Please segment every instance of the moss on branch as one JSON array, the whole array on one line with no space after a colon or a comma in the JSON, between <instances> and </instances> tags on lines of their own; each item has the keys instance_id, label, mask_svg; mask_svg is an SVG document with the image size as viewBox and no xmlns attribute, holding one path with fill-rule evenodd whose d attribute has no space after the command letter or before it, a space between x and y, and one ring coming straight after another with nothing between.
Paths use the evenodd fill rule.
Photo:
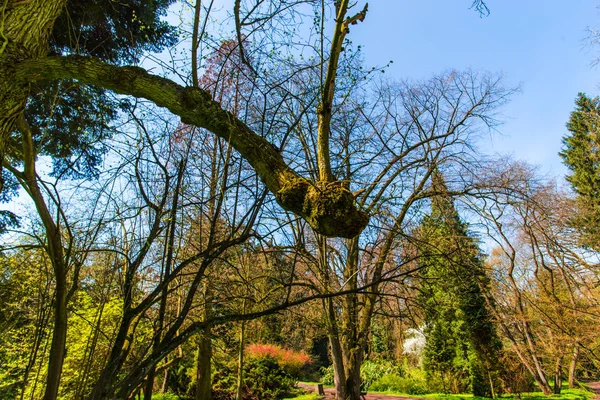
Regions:
<instances>
[{"instance_id":1,"label":"moss on branch","mask_svg":"<svg viewBox=\"0 0 600 400\"><path fill-rule=\"evenodd\" d=\"M303 218L319 233L326 236L350 238L359 234L367 224L369 219L367 215L357 209L352 193L339 182L320 182L314 183L298 175L286 164L278 150L267 140L254 132L233 114L225 110L205 91L199 88L182 86L168 79L153 75L138 67L122 67L105 63L91 57L73 56L50 57L24 61L18 67L17 77L22 83L42 80L75 79L84 84L93 84L126 95L147 99L179 116L183 122L207 129L227 141L250 163L267 187L274 195L281 206Z\"/></svg>"},{"instance_id":2,"label":"moss on branch","mask_svg":"<svg viewBox=\"0 0 600 400\"><path fill-rule=\"evenodd\" d=\"M299 177L288 181L276 195L279 203L285 208L304 218L314 230L325 236L351 238L357 236L366 226L369 220L368 215L356 208L353 194L338 181L334 182L319 182L315 185L307 179Z\"/></svg>"}]
</instances>

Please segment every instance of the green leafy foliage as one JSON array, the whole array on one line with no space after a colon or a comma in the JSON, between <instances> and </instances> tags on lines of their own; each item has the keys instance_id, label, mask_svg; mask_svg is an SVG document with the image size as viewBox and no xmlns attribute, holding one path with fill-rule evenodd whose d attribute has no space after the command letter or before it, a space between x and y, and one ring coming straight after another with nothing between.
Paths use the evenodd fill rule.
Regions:
<instances>
[{"instance_id":1,"label":"green leafy foliage","mask_svg":"<svg viewBox=\"0 0 600 400\"><path fill-rule=\"evenodd\" d=\"M360 369L361 382L361 390L369 390L372 384L377 381L388 375L402 375L402 367L393 361L381 360L368 360L363 362ZM334 375L333 366L322 368L322 382L327 385L334 385Z\"/></svg>"},{"instance_id":2,"label":"green leafy foliage","mask_svg":"<svg viewBox=\"0 0 600 400\"><path fill-rule=\"evenodd\" d=\"M46 297L49 293L51 282L45 272L47 266L45 258L37 252L31 252L28 256L18 253L7 255L0 255L0 398L4 399L17 398L22 391L23 381L28 373L34 370L32 354L42 351L44 340L52 333L47 325L50 305Z\"/></svg>"},{"instance_id":3,"label":"green leafy foliage","mask_svg":"<svg viewBox=\"0 0 600 400\"><path fill-rule=\"evenodd\" d=\"M178 395L173 393L158 393L156 394L152 394L152 400L179 400L182 398ZM143 396L142 399L143 400Z\"/></svg>"},{"instance_id":4,"label":"green leafy foliage","mask_svg":"<svg viewBox=\"0 0 600 400\"><path fill-rule=\"evenodd\" d=\"M369 390L383 392L392 392L415 395L420 395L429 393L426 380L412 377L407 377L391 374L383 376L383 377L375 382L370 386Z\"/></svg>"},{"instance_id":5,"label":"green leafy foliage","mask_svg":"<svg viewBox=\"0 0 600 400\"><path fill-rule=\"evenodd\" d=\"M563 138L563 149L559 154L571 172L566 178L577 194L580 213L572 218L573 223L584 233L584 244L598 250L598 239L600 235L600 103L599 97L591 98L580 92L576 100L576 109L571 113L567 128L570 133Z\"/></svg>"},{"instance_id":6,"label":"green leafy foliage","mask_svg":"<svg viewBox=\"0 0 600 400\"><path fill-rule=\"evenodd\" d=\"M297 381L283 369L276 360L270 357L248 359L244 366L244 381L242 398L245 400L264 400L279 399L290 393ZM218 400L230 400L235 399L236 389L236 374L233 368L227 367L223 367L213 376L213 399Z\"/></svg>"}]
</instances>

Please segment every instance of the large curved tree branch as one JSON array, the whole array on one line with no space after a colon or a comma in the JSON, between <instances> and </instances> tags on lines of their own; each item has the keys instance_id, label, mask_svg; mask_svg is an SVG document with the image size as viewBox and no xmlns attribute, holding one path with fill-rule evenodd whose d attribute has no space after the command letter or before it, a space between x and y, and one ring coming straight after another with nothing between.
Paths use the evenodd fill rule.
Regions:
<instances>
[{"instance_id":1,"label":"large curved tree branch","mask_svg":"<svg viewBox=\"0 0 600 400\"><path fill-rule=\"evenodd\" d=\"M368 222L368 216L357 209L352 193L339 182L320 182L314 183L298 175L284 161L278 149L265 139L255 133L234 115L224 109L204 90L194 87L183 87L168 79L153 75L138 67L123 67L107 64L91 57L74 56L41 58L23 61L17 67L16 79L22 84L45 80L68 79L75 79L84 84L93 84L126 95L147 99L181 117L183 122L203 128L228 141L252 166L282 207L302 217L319 233L328 236L352 238L361 232Z\"/></svg>"}]
</instances>

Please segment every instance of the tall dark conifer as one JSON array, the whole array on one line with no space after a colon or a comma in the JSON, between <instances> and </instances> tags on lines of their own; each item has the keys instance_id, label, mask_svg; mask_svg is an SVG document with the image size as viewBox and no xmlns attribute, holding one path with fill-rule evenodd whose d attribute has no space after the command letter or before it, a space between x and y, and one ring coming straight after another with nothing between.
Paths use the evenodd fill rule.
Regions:
<instances>
[{"instance_id":1,"label":"tall dark conifer","mask_svg":"<svg viewBox=\"0 0 600 400\"><path fill-rule=\"evenodd\" d=\"M573 217L573 222L584 234L584 244L596 250L600 249L599 241L600 235L600 135L599 131L600 121L600 97L591 98L580 92L575 102L577 108L571 113L567 128L569 132L563 139L563 149L559 154L570 171L566 179L570 182L577 195L581 213Z\"/></svg>"},{"instance_id":2,"label":"tall dark conifer","mask_svg":"<svg viewBox=\"0 0 600 400\"><path fill-rule=\"evenodd\" d=\"M487 308L483 291L487 285L480 251L474 238L469 236L467 225L461 221L442 175L439 171L435 171L432 178L432 197L431 214L423 220L420 230L420 238L423 244L420 253L421 273L423 279L421 301L424 308L426 325L425 334L427 340L424 357L424 367L429 374L440 377L447 391L470 389L474 395L490 397L498 393L497 376L497 358L501 348L501 343L497 335L490 313Z\"/></svg>"}]
</instances>

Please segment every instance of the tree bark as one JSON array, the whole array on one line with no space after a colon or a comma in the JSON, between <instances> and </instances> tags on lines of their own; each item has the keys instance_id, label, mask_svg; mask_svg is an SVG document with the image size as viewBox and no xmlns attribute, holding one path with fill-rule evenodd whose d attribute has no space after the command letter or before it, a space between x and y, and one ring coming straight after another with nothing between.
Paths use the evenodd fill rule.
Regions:
<instances>
[{"instance_id":1,"label":"tree bark","mask_svg":"<svg viewBox=\"0 0 600 400\"><path fill-rule=\"evenodd\" d=\"M66 347L67 321L66 286L66 280L57 278L56 289L56 297L54 325L52 339L49 356L47 381L45 393L43 399L46 400L53 400L57 399Z\"/></svg>"},{"instance_id":2,"label":"tree bark","mask_svg":"<svg viewBox=\"0 0 600 400\"><path fill-rule=\"evenodd\" d=\"M244 377L244 358L245 336L245 329L246 321L242 321L241 324L240 337L240 341L238 357L238 366L237 381L236 396L236 400L242 400L242 393Z\"/></svg>"},{"instance_id":3,"label":"tree bark","mask_svg":"<svg viewBox=\"0 0 600 400\"><path fill-rule=\"evenodd\" d=\"M349 238L355 237L364 229L369 219L367 214L357 209L353 194L340 182L313 182L296 174L284 161L279 150L266 140L255 133L246 125L231 113L225 110L204 90L193 87L183 87L167 79L152 75L137 67L120 67L101 62L90 57L66 56L24 61L18 65L17 79L22 85L42 80L75 79L84 84L93 84L123 94L147 99L181 117L183 122L207 129L230 143L252 166L281 206L306 220L321 235Z\"/></svg>"},{"instance_id":4,"label":"tree bark","mask_svg":"<svg viewBox=\"0 0 600 400\"><path fill-rule=\"evenodd\" d=\"M68 295L67 278L67 266L64 254L63 243L60 230L49 210L39 185L35 166L36 154L34 147L31 129L21 114L18 118L19 129L22 135L22 142L23 174L15 169L10 169L32 199L45 230L47 243L47 252L52 265L56 283L55 289L54 322L53 332L49 356L46 383L46 388L43 400L53 400L57 398L65 352L67 328L67 299Z\"/></svg>"},{"instance_id":5,"label":"tree bark","mask_svg":"<svg viewBox=\"0 0 600 400\"><path fill-rule=\"evenodd\" d=\"M554 384L553 393L556 394L560 394L562 389L562 367L561 369L563 356L562 353L559 357L558 355L555 365L554 376Z\"/></svg>"},{"instance_id":6,"label":"tree bark","mask_svg":"<svg viewBox=\"0 0 600 400\"><path fill-rule=\"evenodd\" d=\"M198 349L197 366L197 371L196 394L195 396L196 400L212 400L211 364L212 354L211 327L208 324L202 332Z\"/></svg>"},{"instance_id":7,"label":"tree bark","mask_svg":"<svg viewBox=\"0 0 600 400\"><path fill-rule=\"evenodd\" d=\"M198 350L197 365L196 400L211 400L212 398L211 362L212 358L212 346L211 327L208 323L202 330ZM204 296L205 300L203 321L208 321L212 319L212 289L207 281L205 284Z\"/></svg>"},{"instance_id":8,"label":"tree bark","mask_svg":"<svg viewBox=\"0 0 600 400\"><path fill-rule=\"evenodd\" d=\"M568 379L569 387L571 389L576 387L576 368L579 356L579 345L577 342L574 346L573 353L571 361L569 368L569 375Z\"/></svg>"}]
</instances>

